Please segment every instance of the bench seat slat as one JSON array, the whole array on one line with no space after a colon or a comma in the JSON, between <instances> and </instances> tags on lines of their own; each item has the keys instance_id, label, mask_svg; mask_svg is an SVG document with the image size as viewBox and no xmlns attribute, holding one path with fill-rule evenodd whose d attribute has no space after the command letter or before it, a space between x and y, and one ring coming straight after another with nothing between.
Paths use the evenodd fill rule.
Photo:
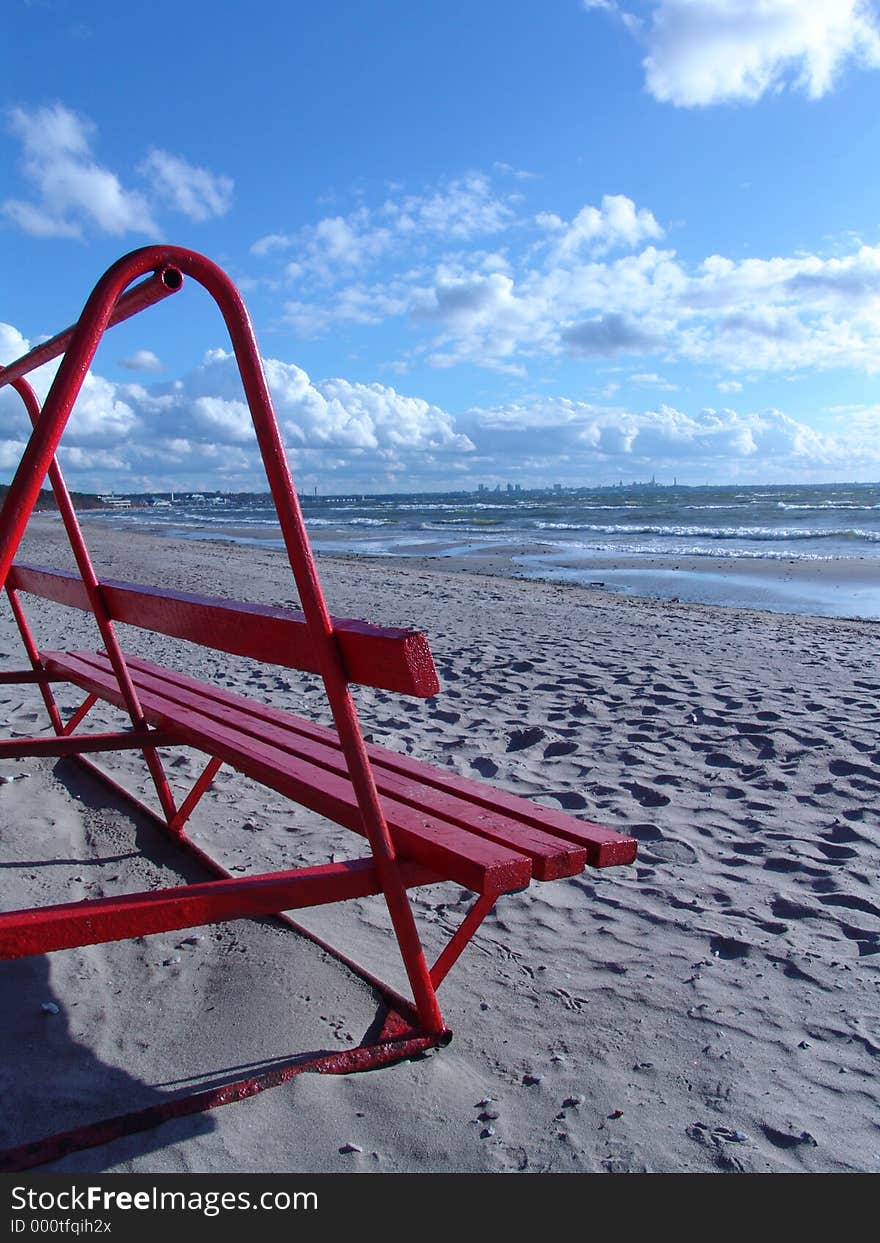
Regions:
<instances>
[{"instance_id":1,"label":"bench seat slat","mask_svg":"<svg viewBox=\"0 0 880 1243\"><path fill-rule=\"evenodd\" d=\"M534 879L546 880L579 874L587 862L599 867L632 860L637 845L632 839L492 789L428 765L371 745L369 751L380 796L419 810L427 805L434 816L531 857ZM129 668L138 687L174 704L173 713L198 711L235 730L276 746L348 781L345 764L335 732L303 719L249 700L138 658L128 657ZM82 655L115 686L108 660L94 652ZM513 805L513 811L493 805L496 801Z\"/></svg>"},{"instance_id":2,"label":"bench seat slat","mask_svg":"<svg viewBox=\"0 0 880 1243\"><path fill-rule=\"evenodd\" d=\"M320 673L318 656L302 611L172 591L109 579L101 581L102 597L112 619L237 655L307 672ZM428 641L423 632L379 626L353 619L333 618L333 624L349 681L417 697L433 697L440 688ZM92 611L82 579L75 574L15 562L9 574L9 587L85 611Z\"/></svg>"},{"instance_id":3,"label":"bench seat slat","mask_svg":"<svg viewBox=\"0 0 880 1243\"><path fill-rule=\"evenodd\" d=\"M207 683L197 683L153 664L128 658L137 689L148 691L188 711L199 711L255 739L262 740L347 780L345 760L335 736L329 731L316 736L297 728L309 723L285 714L279 719L268 719L261 704L223 692ZM547 880L580 874L586 864L585 848L532 826L524 825L488 807L479 807L455 794L456 775L449 773L450 788L426 788L425 783L389 770L374 771L380 795L419 810L425 808L427 794L431 813L465 830L531 857L534 879Z\"/></svg>"},{"instance_id":4,"label":"bench seat slat","mask_svg":"<svg viewBox=\"0 0 880 1243\"><path fill-rule=\"evenodd\" d=\"M266 743L247 736L195 709L185 709L160 695L139 688L139 698L146 717L183 743L215 755L250 777L346 827L363 834L359 808L350 782ZM507 892L523 888L531 879L531 862L529 858L408 806L383 799L383 806L402 854L477 892ZM45 668L62 673L86 691L96 693L120 707L123 703L114 675L95 653L44 652Z\"/></svg>"},{"instance_id":5,"label":"bench seat slat","mask_svg":"<svg viewBox=\"0 0 880 1243\"><path fill-rule=\"evenodd\" d=\"M484 782L478 782L374 744L368 744L367 748L379 789L395 774L434 790L433 798L447 793L469 809L469 818L477 825L482 824L473 814L492 816L483 824L503 824L502 832L511 832L510 842L525 850L528 839L525 832L530 828L586 851L586 864L599 868L629 863L636 857L636 840L605 827L532 802ZM206 688L215 701L259 715L260 723L273 723L338 751L338 741L333 730L275 708L250 701L210 684ZM131 670L167 677L170 671L137 657L127 657ZM175 671L172 675L176 685L190 688L195 694L205 694L206 684ZM550 875L541 877L536 869L535 879L551 879Z\"/></svg>"}]
</instances>

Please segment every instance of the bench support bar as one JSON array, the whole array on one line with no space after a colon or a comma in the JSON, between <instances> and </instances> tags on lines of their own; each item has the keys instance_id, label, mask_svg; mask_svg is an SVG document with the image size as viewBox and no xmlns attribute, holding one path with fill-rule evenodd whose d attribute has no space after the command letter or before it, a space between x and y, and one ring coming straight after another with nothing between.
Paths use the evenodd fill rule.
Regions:
<instances>
[{"instance_id":1,"label":"bench support bar","mask_svg":"<svg viewBox=\"0 0 880 1243\"><path fill-rule=\"evenodd\" d=\"M36 757L69 757L83 753L132 750L152 747L174 745L175 739L157 730L146 730L61 737L30 737L7 741L0 741L0 760Z\"/></svg>"},{"instance_id":2,"label":"bench support bar","mask_svg":"<svg viewBox=\"0 0 880 1243\"><path fill-rule=\"evenodd\" d=\"M378 894L382 891L372 859L361 859L292 871L204 882L185 886L0 914L0 959L9 959L193 927L235 919L266 915ZM401 863L402 880L407 887L426 884L440 879L420 865Z\"/></svg>"}]
</instances>

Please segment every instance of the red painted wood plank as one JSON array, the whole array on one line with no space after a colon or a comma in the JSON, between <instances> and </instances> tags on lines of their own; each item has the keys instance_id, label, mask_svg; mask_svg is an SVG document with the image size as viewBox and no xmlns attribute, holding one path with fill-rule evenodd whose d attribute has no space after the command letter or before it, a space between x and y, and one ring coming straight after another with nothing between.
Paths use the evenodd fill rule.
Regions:
<instances>
[{"instance_id":1,"label":"red painted wood plank","mask_svg":"<svg viewBox=\"0 0 880 1243\"><path fill-rule=\"evenodd\" d=\"M476 805L457 795L455 774L448 773L449 787L426 787L424 782L386 770L374 771L380 795L430 813L463 829L531 857L535 879L550 880L581 873L585 865L586 853L584 847L515 820L489 807ZM220 691L209 684L196 682L144 661L131 660L130 669L139 692L148 691L179 706L184 711L200 711L243 734L268 743L343 778L348 777L344 759L336 736L327 730L318 738L297 730L298 718L268 719L258 703Z\"/></svg>"},{"instance_id":2,"label":"red painted wood plank","mask_svg":"<svg viewBox=\"0 0 880 1243\"><path fill-rule=\"evenodd\" d=\"M163 697L144 691L139 695L146 718L176 737L178 741L217 756L250 777L350 829L363 833L360 813L350 782L256 739L250 738L200 712L183 709ZM401 853L476 892L508 892L523 888L531 878L531 861L525 856L487 841L416 809L383 800L383 806ZM94 653L48 653L43 654L48 668L64 673L81 687L119 705L122 700L112 674L101 668Z\"/></svg>"},{"instance_id":3,"label":"red painted wood plank","mask_svg":"<svg viewBox=\"0 0 880 1243\"><path fill-rule=\"evenodd\" d=\"M277 913L378 894L382 891L372 859L360 859L303 869L191 885L17 911L0 914L0 959L10 959L75 947L188 928L236 919ZM441 879L427 869L406 863L401 870L406 886L429 884Z\"/></svg>"},{"instance_id":4,"label":"red painted wood plank","mask_svg":"<svg viewBox=\"0 0 880 1243\"><path fill-rule=\"evenodd\" d=\"M308 672L320 672L318 655L301 611L159 589L113 580L101 580L103 598L113 620L194 642L225 652ZM332 618L349 680L355 683L419 697L430 697L439 691L439 682L426 635L417 631L377 626L353 619ZM78 575L14 562L9 578L10 587L89 612L88 596Z\"/></svg>"},{"instance_id":5,"label":"red painted wood plank","mask_svg":"<svg viewBox=\"0 0 880 1243\"><path fill-rule=\"evenodd\" d=\"M532 827L585 850L587 864L597 868L627 864L635 860L637 847L635 839L600 825L536 803L481 781L476 781L373 744L368 744L367 748L380 789L389 774L396 774L410 778L433 791L451 793L471 805L475 818L479 811L492 812L507 817L510 823L526 828ZM310 721L246 699L137 658L128 658L131 670L167 674L176 684L202 694L207 693L218 702L247 708L259 715L261 719L298 732L305 737L338 748L335 732Z\"/></svg>"}]
</instances>

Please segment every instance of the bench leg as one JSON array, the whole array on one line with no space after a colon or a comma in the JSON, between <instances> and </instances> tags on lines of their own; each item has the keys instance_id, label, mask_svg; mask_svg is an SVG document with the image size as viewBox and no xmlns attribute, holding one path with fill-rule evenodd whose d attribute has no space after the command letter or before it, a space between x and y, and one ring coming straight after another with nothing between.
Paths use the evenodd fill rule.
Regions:
<instances>
[{"instance_id":1,"label":"bench leg","mask_svg":"<svg viewBox=\"0 0 880 1243\"><path fill-rule=\"evenodd\" d=\"M180 806L176 814L168 826L171 831L177 834L182 833L185 824L195 809L198 803L210 786L214 778L222 765L222 761L214 756L208 763L205 768Z\"/></svg>"},{"instance_id":2,"label":"bench leg","mask_svg":"<svg viewBox=\"0 0 880 1243\"><path fill-rule=\"evenodd\" d=\"M64 726L63 733L67 735L72 735L78 726L85 718L98 701L98 696L94 694L89 694L80 706L69 719Z\"/></svg>"},{"instance_id":3,"label":"bench leg","mask_svg":"<svg viewBox=\"0 0 880 1243\"><path fill-rule=\"evenodd\" d=\"M40 658L38 649L17 592L7 587L7 596L21 637L52 726L56 734L64 733L64 725L57 705L48 683Z\"/></svg>"},{"instance_id":4,"label":"bench leg","mask_svg":"<svg viewBox=\"0 0 880 1243\"><path fill-rule=\"evenodd\" d=\"M436 990L466 947L480 925L493 907L498 895L492 891L479 896L450 940L430 970L431 983Z\"/></svg>"}]
</instances>

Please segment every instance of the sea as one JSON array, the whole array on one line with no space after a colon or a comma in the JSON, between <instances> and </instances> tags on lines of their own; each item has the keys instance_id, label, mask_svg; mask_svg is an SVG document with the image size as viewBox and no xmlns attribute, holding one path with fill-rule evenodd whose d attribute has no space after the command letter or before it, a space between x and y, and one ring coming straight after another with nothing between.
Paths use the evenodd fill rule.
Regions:
<instances>
[{"instance_id":1,"label":"sea","mask_svg":"<svg viewBox=\"0 0 880 1243\"><path fill-rule=\"evenodd\" d=\"M307 495L300 497L316 553L354 553L375 558L429 557L450 563L506 565L510 575L566 582L627 594L785 612L880 620L880 483L678 487L652 484L598 488L500 489L450 493ZM86 512L87 519L180 538L282 547L280 532L268 495L165 496L139 507Z\"/></svg>"}]
</instances>

